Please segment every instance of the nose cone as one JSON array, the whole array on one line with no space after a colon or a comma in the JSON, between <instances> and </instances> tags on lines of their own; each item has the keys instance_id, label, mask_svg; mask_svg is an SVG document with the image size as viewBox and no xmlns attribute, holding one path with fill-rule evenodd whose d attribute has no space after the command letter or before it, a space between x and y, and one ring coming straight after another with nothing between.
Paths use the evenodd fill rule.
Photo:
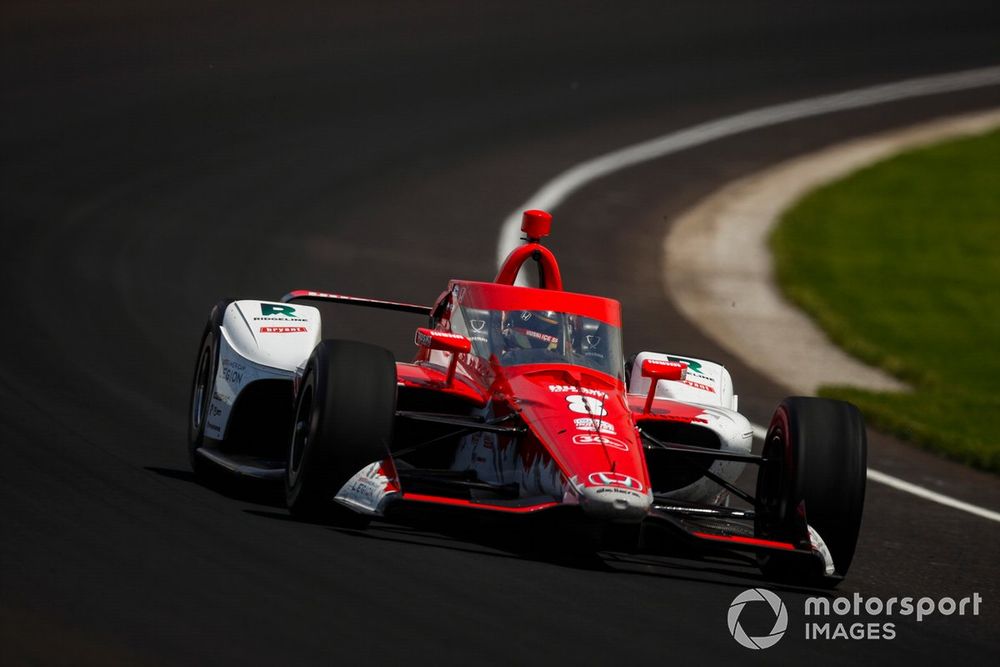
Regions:
<instances>
[{"instance_id":1,"label":"nose cone","mask_svg":"<svg viewBox=\"0 0 1000 667\"><path fill-rule=\"evenodd\" d=\"M612 381L591 378L584 374L573 374L566 370L550 369L516 374L509 380L515 394L520 397L518 411L569 480L584 512L593 517L614 522L636 523L647 515L653 500L649 486L644 454L621 387Z\"/></svg>"},{"instance_id":2,"label":"nose cone","mask_svg":"<svg viewBox=\"0 0 1000 667\"><path fill-rule=\"evenodd\" d=\"M597 472L589 475L579 490L581 508L590 516L603 520L624 523L636 523L642 520L648 513L653 500L652 495L639 480L621 473L607 472Z\"/></svg>"}]
</instances>

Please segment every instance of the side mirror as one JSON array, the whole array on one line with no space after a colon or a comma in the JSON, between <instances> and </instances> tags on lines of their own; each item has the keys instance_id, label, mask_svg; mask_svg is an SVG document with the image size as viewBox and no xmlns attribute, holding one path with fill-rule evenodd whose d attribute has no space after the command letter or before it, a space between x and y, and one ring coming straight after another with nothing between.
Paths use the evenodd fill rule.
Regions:
<instances>
[{"instance_id":1,"label":"side mirror","mask_svg":"<svg viewBox=\"0 0 1000 667\"><path fill-rule=\"evenodd\" d=\"M641 375L650 379L650 385L643 412L648 413L650 412L657 385L660 380L683 381L686 377L688 365L680 362L651 359L644 359L641 368Z\"/></svg>"},{"instance_id":2,"label":"side mirror","mask_svg":"<svg viewBox=\"0 0 1000 667\"><path fill-rule=\"evenodd\" d=\"M446 385L451 385L453 381L459 354L471 352L471 341L463 335L421 327L416 330L414 341L417 346L452 353L447 372Z\"/></svg>"}]
</instances>

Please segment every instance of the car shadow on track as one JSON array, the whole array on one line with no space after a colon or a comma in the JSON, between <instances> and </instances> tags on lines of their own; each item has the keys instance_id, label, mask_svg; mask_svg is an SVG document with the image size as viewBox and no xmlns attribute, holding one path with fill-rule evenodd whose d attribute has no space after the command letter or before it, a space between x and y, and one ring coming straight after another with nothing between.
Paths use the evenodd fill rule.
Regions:
<instances>
[{"instance_id":1,"label":"car shadow on track","mask_svg":"<svg viewBox=\"0 0 1000 667\"><path fill-rule=\"evenodd\" d=\"M657 540L658 552L641 551L633 552L605 549L593 542L593 536L559 529L552 521L538 521L531 517L483 516L479 513L470 516L469 511L436 508L419 511L393 512L387 520L376 520L365 530L341 528L318 522L300 520L285 512L245 509L245 513L269 519L313 525L360 539L410 545L417 547L462 552L486 557L539 562L585 571L701 583L736 589L761 586L779 592L799 592L819 596L831 596L830 590L785 585L765 579L756 567L751 557L737 555L713 556L684 550L680 545L667 545Z\"/></svg>"},{"instance_id":2,"label":"car shadow on track","mask_svg":"<svg viewBox=\"0 0 1000 667\"><path fill-rule=\"evenodd\" d=\"M585 571L705 583L734 589L761 586L778 591L807 593L811 595L830 596L829 590L790 586L764 579L750 557L709 555L685 550L682 545L656 540L653 550L623 550L603 543L585 530L566 530L557 517L513 517L445 508L411 509L391 512L386 520L376 520L365 530L350 529L294 517L285 510L283 486L279 483L224 476L203 480L188 470L149 466L147 470L170 479L197 485L237 501L261 505L271 509L243 508L243 513L267 519L311 525L357 538L468 553L486 557L539 562Z\"/></svg>"},{"instance_id":3,"label":"car shadow on track","mask_svg":"<svg viewBox=\"0 0 1000 667\"><path fill-rule=\"evenodd\" d=\"M238 477L220 472L207 479L203 479L189 470L148 466L144 469L167 478L185 482L199 486L232 499L277 508L285 508L284 489L280 482L266 481Z\"/></svg>"}]
</instances>

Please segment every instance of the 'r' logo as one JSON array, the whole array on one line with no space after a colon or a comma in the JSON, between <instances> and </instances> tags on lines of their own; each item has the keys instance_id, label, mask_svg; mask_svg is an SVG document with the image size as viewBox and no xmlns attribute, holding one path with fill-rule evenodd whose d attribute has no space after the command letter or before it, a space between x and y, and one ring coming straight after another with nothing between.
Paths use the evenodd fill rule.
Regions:
<instances>
[{"instance_id":1,"label":"'r' logo","mask_svg":"<svg viewBox=\"0 0 1000 667\"><path fill-rule=\"evenodd\" d=\"M267 304L261 304L261 312L262 316L280 315L289 316L293 316L295 313L295 308L289 305Z\"/></svg>"},{"instance_id":2,"label":"'r' logo","mask_svg":"<svg viewBox=\"0 0 1000 667\"><path fill-rule=\"evenodd\" d=\"M701 374L705 372L702 369L702 364L698 361L683 357L668 356L668 361L686 363L689 367L690 371Z\"/></svg>"}]
</instances>

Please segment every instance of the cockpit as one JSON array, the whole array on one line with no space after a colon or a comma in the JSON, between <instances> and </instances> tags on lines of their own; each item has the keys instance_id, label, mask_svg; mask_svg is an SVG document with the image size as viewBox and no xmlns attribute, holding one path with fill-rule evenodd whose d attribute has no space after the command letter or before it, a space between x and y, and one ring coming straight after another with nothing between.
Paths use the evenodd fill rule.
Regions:
<instances>
[{"instance_id":1,"label":"cockpit","mask_svg":"<svg viewBox=\"0 0 1000 667\"><path fill-rule=\"evenodd\" d=\"M525 309L495 310L458 306L451 313L451 331L467 336L472 344L472 353L484 359L496 358L503 367L530 364L569 364L589 368L617 378L623 378L623 367L620 329L612 324L583 315L549 310L531 310Z\"/></svg>"}]
</instances>

